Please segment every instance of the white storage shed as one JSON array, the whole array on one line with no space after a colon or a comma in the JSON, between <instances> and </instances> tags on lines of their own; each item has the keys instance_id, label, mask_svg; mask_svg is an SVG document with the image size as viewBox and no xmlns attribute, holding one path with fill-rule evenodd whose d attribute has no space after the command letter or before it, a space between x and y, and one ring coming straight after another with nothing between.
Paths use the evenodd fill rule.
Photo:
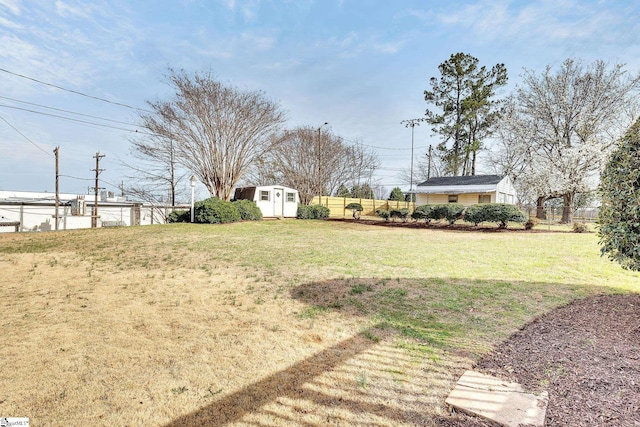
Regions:
<instances>
[{"instance_id":1,"label":"white storage shed","mask_svg":"<svg viewBox=\"0 0 640 427\"><path fill-rule=\"evenodd\" d=\"M299 200L299 194L297 190L279 185L269 185L267 186L260 186L236 188L234 196L234 200L251 200L255 202L262 212L263 217L288 218L295 218L297 215L297 211Z\"/></svg>"}]
</instances>

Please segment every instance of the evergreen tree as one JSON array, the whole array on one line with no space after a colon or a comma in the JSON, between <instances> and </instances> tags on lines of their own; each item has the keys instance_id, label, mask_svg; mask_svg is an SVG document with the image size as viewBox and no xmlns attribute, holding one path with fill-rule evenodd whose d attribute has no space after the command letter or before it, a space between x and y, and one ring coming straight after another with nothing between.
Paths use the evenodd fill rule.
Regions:
<instances>
[{"instance_id":1,"label":"evergreen tree","mask_svg":"<svg viewBox=\"0 0 640 427\"><path fill-rule=\"evenodd\" d=\"M477 152L483 148L483 139L491 135L499 117L499 102L493 99L497 89L507 83L507 71L504 64L497 64L489 70L478 66L479 60L468 54L456 53L439 66L441 78L431 77L430 84L432 89L424 92L425 100L434 105L435 109L426 111L427 122L433 126L432 130L441 136L442 141L437 147L446 175L474 175Z\"/></svg>"},{"instance_id":2,"label":"evergreen tree","mask_svg":"<svg viewBox=\"0 0 640 427\"><path fill-rule=\"evenodd\" d=\"M403 191L398 187L395 187L391 192L389 197L388 200L395 201L403 201L405 200Z\"/></svg>"}]
</instances>

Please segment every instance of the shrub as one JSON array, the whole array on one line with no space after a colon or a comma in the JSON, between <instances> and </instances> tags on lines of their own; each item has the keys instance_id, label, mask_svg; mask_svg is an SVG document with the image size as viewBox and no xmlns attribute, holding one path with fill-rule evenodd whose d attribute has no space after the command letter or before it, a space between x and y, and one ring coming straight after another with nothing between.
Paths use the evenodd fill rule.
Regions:
<instances>
[{"instance_id":1,"label":"shrub","mask_svg":"<svg viewBox=\"0 0 640 427\"><path fill-rule=\"evenodd\" d=\"M471 206L467 208L464 214L464 221L473 223L476 227L482 222L489 220L487 217L487 210L485 204L477 204Z\"/></svg>"},{"instance_id":2,"label":"shrub","mask_svg":"<svg viewBox=\"0 0 640 427\"><path fill-rule=\"evenodd\" d=\"M376 209L376 214L380 217L388 221L390 216L390 212L387 210L382 209L378 209L377 211Z\"/></svg>"},{"instance_id":3,"label":"shrub","mask_svg":"<svg viewBox=\"0 0 640 427\"><path fill-rule=\"evenodd\" d=\"M522 223L527 220L527 216L522 212L515 205L499 203L489 203L485 204L479 204L470 206L465 212L464 217L465 221L474 223L476 225L485 221L498 223L499 228L507 228L508 222L517 222Z\"/></svg>"},{"instance_id":4,"label":"shrub","mask_svg":"<svg viewBox=\"0 0 640 427\"><path fill-rule=\"evenodd\" d=\"M527 217L517 206L509 204L503 204L497 203L488 205L491 206L491 215L493 216L492 221L497 222L500 228L507 228L508 222L523 223L527 221Z\"/></svg>"},{"instance_id":5,"label":"shrub","mask_svg":"<svg viewBox=\"0 0 640 427\"><path fill-rule=\"evenodd\" d=\"M330 211L327 207L320 205L298 205L297 218L300 219L325 219L329 217Z\"/></svg>"},{"instance_id":6,"label":"shrub","mask_svg":"<svg viewBox=\"0 0 640 427\"><path fill-rule=\"evenodd\" d=\"M199 223L207 223L211 224L235 222L241 219L239 211L233 203L220 199L216 197L212 197L195 203L195 221Z\"/></svg>"},{"instance_id":7,"label":"shrub","mask_svg":"<svg viewBox=\"0 0 640 427\"><path fill-rule=\"evenodd\" d=\"M237 200L232 202L238 211L240 215L241 220L247 220L254 221L263 219L262 212L255 202L250 200Z\"/></svg>"},{"instance_id":8,"label":"shrub","mask_svg":"<svg viewBox=\"0 0 640 427\"><path fill-rule=\"evenodd\" d=\"M535 217L530 217L524 225L525 225L525 229L528 230L533 229L539 222L539 220Z\"/></svg>"},{"instance_id":9,"label":"shrub","mask_svg":"<svg viewBox=\"0 0 640 427\"><path fill-rule=\"evenodd\" d=\"M601 176L599 191L602 203L599 212L598 222L599 228L598 232L602 255L607 255L610 260L618 262L623 268L635 271L640 271L640 202L640 137L640 118L631 127L619 142L617 147L610 156Z\"/></svg>"},{"instance_id":10,"label":"shrub","mask_svg":"<svg viewBox=\"0 0 640 427\"><path fill-rule=\"evenodd\" d=\"M167 218L167 222L169 223L190 222L190 211L188 210L177 210L179 211L174 211L169 214Z\"/></svg>"},{"instance_id":11,"label":"shrub","mask_svg":"<svg viewBox=\"0 0 640 427\"><path fill-rule=\"evenodd\" d=\"M469 206L464 214L464 220L478 225L479 223L487 221L492 222L496 222L500 228L507 228L507 224L510 222L517 222L522 223L527 221L527 217L517 206L504 203L482 203L477 205Z\"/></svg>"},{"instance_id":12,"label":"shrub","mask_svg":"<svg viewBox=\"0 0 640 427\"><path fill-rule=\"evenodd\" d=\"M349 203L345 208L345 209L352 210L352 214L353 218L357 220L358 219L360 218L360 212L363 211L363 207L360 203L352 202L354 203Z\"/></svg>"},{"instance_id":13,"label":"shrub","mask_svg":"<svg viewBox=\"0 0 640 427\"><path fill-rule=\"evenodd\" d=\"M589 232L589 229L586 223L580 222L574 222L572 227L572 231L575 233L585 233Z\"/></svg>"},{"instance_id":14,"label":"shrub","mask_svg":"<svg viewBox=\"0 0 640 427\"><path fill-rule=\"evenodd\" d=\"M428 205L422 205L417 207L411 215L412 218L417 221L420 220L426 220L424 221L428 223L430 222L432 218L430 216L432 210L432 206Z\"/></svg>"},{"instance_id":15,"label":"shrub","mask_svg":"<svg viewBox=\"0 0 640 427\"><path fill-rule=\"evenodd\" d=\"M409 214L409 209L405 208L400 208L402 209L394 209L389 212L389 216L392 218L398 218L402 220L404 222L406 222Z\"/></svg>"},{"instance_id":16,"label":"shrub","mask_svg":"<svg viewBox=\"0 0 640 427\"><path fill-rule=\"evenodd\" d=\"M447 204L433 205L430 215L431 219L438 220L445 219L450 223L448 224L453 224L456 220L461 218L464 210L464 205L457 203L449 203Z\"/></svg>"}]
</instances>

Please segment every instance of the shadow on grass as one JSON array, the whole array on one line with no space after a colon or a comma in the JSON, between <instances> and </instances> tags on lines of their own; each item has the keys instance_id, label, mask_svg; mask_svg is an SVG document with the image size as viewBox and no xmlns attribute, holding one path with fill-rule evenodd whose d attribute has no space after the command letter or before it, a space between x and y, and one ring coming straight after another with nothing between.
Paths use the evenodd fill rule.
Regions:
<instances>
[{"instance_id":1,"label":"shadow on grass","mask_svg":"<svg viewBox=\"0 0 640 427\"><path fill-rule=\"evenodd\" d=\"M368 337L368 332L364 331L295 364L289 368L271 375L192 413L177 418L165 426L220 426L239 421L243 424L256 425L273 425L263 420L270 420L278 425L295 424L325 426L329 419L340 424L351 424L359 413L371 414L387 423L397 424L407 419L420 419L422 415L413 411L399 411L382 403L376 403L369 399L356 399L352 397L354 390L364 391L363 380L356 377L358 370L353 366L349 366L349 361L358 358L365 358L377 365L381 370L397 361L396 354L392 349L388 355L383 349L371 349L376 343ZM345 379L342 389L338 390L328 385L327 380L317 378L332 370L340 371ZM307 414L318 408L330 408L330 415L321 410L311 416ZM384 394L379 388L376 393Z\"/></svg>"},{"instance_id":2,"label":"shadow on grass","mask_svg":"<svg viewBox=\"0 0 640 427\"><path fill-rule=\"evenodd\" d=\"M369 333L373 333L377 330L390 330L400 338L405 338L410 349L428 349L437 348L449 351L468 352L473 358L483 354L495 343L502 340L538 315L569 302L576 298L603 291L589 287L556 283L542 283L432 278L404 279L375 278L340 279L304 284L292 290L293 297L306 303L309 314L330 310L336 310L343 314L366 317L376 324Z\"/></svg>"},{"instance_id":3,"label":"shadow on grass","mask_svg":"<svg viewBox=\"0 0 640 427\"><path fill-rule=\"evenodd\" d=\"M436 278L414 279L343 279L306 283L291 290L291 297L307 304L307 308L298 314L300 319L317 317L330 310L363 318L370 326L354 336L222 398L194 412L177 418L165 426L220 426L235 422L251 425L277 425L296 424L318 426L330 424L351 425L375 424L380 425L430 425L436 422L436 413L441 410L445 396L460 371L489 351L491 347L537 316L574 299L595 292L588 288L568 285L494 281L469 281Z\"/></svg>"}]
</instances>

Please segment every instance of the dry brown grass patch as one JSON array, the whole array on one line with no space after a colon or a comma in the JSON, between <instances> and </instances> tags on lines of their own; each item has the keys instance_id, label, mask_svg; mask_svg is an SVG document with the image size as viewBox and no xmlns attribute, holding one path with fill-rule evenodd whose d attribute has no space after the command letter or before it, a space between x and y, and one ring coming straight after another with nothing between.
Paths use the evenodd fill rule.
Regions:
<instances>
[{"instance_id":1,"label":"dry brown grass patch","mask_svg":"<svg viewBox=\"0 0 640 427\"><path fill-rule=\"evenodd\" d=\"M531 318L585 292L597 273L599 281L632 284L631 279L586 256L589 236L561 235L564 254L555 256L548 246L554 236L452 233L339 223L273 222L227 226L159 226L0 236L0 297L4 304L0 330L4 345L0 366L0 416L26 416L36 425L142 425L146 426L211 425L432 425L445 410L443 401L460 371L470 366L478 355ZM532 281L534 268L546 272L545 280ZM506 256L521 267L516 272L504 262ZM459 269L461 259L467 268Z\"/></svg>"}]
</instances>

